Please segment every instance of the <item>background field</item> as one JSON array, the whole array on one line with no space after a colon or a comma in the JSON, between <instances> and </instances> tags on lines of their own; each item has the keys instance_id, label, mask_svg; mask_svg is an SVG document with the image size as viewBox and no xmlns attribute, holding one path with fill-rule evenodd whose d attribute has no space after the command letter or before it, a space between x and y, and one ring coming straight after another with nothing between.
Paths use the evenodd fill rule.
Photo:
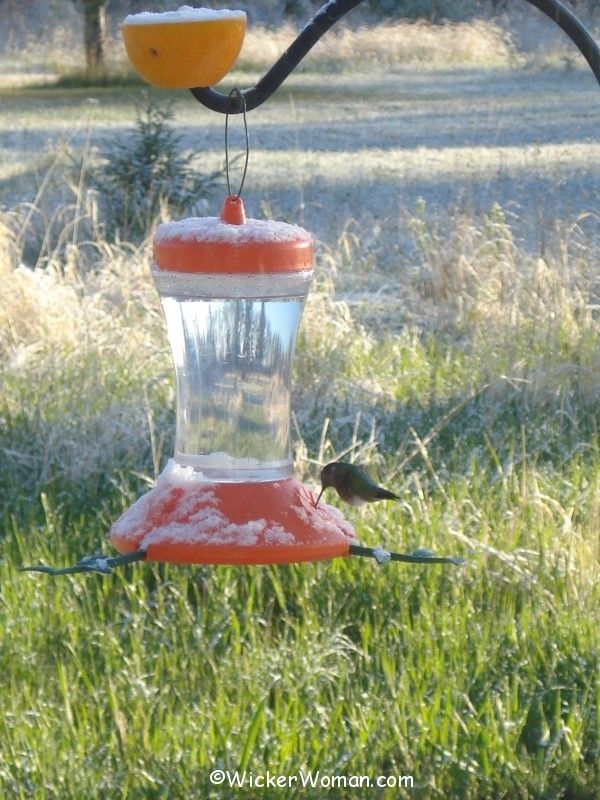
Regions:
<instances>
[{"instance_id":1,"label":"background field","mask_svg":"<svg viewBox=\"0 0 600 800\"><path fill-rule=\"evenodd\" d=\"M363 543L408 551L419 546L469 559L465 568L386 566L354 560L275 568L190 568L143 564L114 575L54 579L17 572L22 563L66 564L104 547L110 522L149 486L172 451L174 386L164 326L148 270L150 243L111 239L89 181L104 147L132 126L144 89L134 83L102 89L54 84L53 63L5 52L0 93L0 484L3 523L0 560L0 796L10 798L219 798L344 797L591 800L600 794L600 645L598 640L600 477L597 425L600 393L599 90L592 76L558 46L543 54L524 50L500 26L478 23L457 29L426 29L434 59L409 46L393 65L385 55L391 43L415 41L414 28L390 27L385 36L344 34L250 118L251 156L245 196L250 213L300 221L318 237L316 280L303 320L294 377L296 472L315 486L320 465L340 454L359 459L402 497L399 503L346 511ZM207 776L216 767L282 774L414 775L415 789L287 791L211 788ZM223 120L177 92L174 121L199 170L213 171L223 164ZM267 46L284 34L259 36L227 86L255 81ZM224 190L222 185L197 211L215 214Z\"/></svg>"}]
</instances>

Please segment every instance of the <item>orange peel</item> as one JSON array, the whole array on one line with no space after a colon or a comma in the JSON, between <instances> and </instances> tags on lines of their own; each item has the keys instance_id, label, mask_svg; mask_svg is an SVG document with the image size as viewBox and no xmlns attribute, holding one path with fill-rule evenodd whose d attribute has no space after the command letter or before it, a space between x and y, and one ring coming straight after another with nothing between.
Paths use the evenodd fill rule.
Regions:
<instances>
[{"instance_id":1,"label":"orange peel","mask_svg":"<svg viewBox=\"0 0 600 800\"><path fill-rule=\"evenodd\" d=\"M241 11L217 11L184 7L175 12L157 13L146 12L127 16L122 25L122 36L129 59L136 70L147 82L156 87L178 89L183 88L208 87L216 84L230 71L240 52L246 31L246 14Z\"/></svg>"}]
</instances>

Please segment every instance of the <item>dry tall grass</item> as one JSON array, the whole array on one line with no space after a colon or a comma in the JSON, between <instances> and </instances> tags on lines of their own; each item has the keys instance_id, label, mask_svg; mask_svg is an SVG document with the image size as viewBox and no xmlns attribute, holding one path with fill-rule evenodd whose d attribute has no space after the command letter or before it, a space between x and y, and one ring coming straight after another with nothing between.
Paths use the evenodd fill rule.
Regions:
<instances>
[{"instance_id":1,"label":"dry tall grass","mask_svg":"<svg viewBox=\"0 0 600 800\"><path fill-rule=\"evenodd\" d=\"M429 218L424 208L382 224L379 236L364 235L350 225L336 243L321 245L317 268L318 281L306 309L308 357L322 359L327 351L338 347L350 353L350 344L368 337L360 320L380 318L380 328L392 321L386 316L390 302L394 307L392 334L414 325L443 330L458 338L484 331L490 342L501 340L542 319L576 335L594 323L600 289L594 266L600 256L600 244L589 231L597 217L591 214L562 229L545 255L526 253L514 239L509 219L498 205L479 220L461 213L443 221ZM0 296L0 354L5 364L24 364L28 359L81 350L87 341L105 357L112 353L143 360L156 350L156 334L162 327L159 304L149 273L150 249L147 242L140 247L98 239L92 251L84 235L31 268L22 264L27 244L17 234L29 209L21 206L0 215L0 269L4 290ZM402 257L389 257L402 236L407 242ZM65 211L65 229L72 230L73 221ZM69 204L71 215L86 203Z\"/></svg>"},{"instance_id":2,"label":"dry tall grass","mask_svg":"<svg viewBox=\"0 0 600 800\"><path fill-rule=\"evenodd\" d=\"M591 217L563 230L544 255L527 253L513 237L509 220L498 206L478 220L463 213L441 222L422 206L412 215L381 221L381 229L365 231L349 224L340 241L320 246L317 284L307 303L296 365L296 402L304 432L321 429L323 410L344 407L342 418L351 426L364 405L427 392L432 379L424 342L430 333L438 337L442 348L468 350L473 374L483 381L505 368L534 399L571 390L574 375L583 396L595 397L598 362L596 308L599 294L595 266L600 257L598 239L589 234ZM73 181L69 198L51 214L41 213L46 200L40 191L33 206L26 203L0 213L0 377L7 389L2 400L10 417L16 419L25 403L29 418L26 437L15 434L10 455L17 481L28 482L33 492L55 473L75 483L82 476L107 474L111 464L126 463L131 454L152 447L158 465L157 429L172 430L172 423L154 427L149 392L168 415L173 386L169 355L159 302L149 274L150 247L107 241L82 181ZM435 366L435 372L448 372L443 391L436 382L435 396L460 394L462 378L449 361ZM24 265L28 250L38 254L34 264ZM39 246L28 248L29 238L35 237Z\"/></svg>"},{"instance_id":3,"label":"dry tall grass","mask_svg":"<svg viewBox=\"0 0 600 800\"><path fill-rule=\"evenodd\" d=\"M481 328L503 335L506 330L540 320L553 320L569 329L579 328L591 321L590 300L599 290L593 268L598 258L598 240L584 232L585 223L592 221L592 229L598 220L594 214L582 215L581 219L571 224L563 224L552 247L544 255L524 252L515 239L509 218L498 204L476 224L467 215L457 215L450 233L444 236L419 215L409 218L406 223L415 241L420 258L417 273L416 285L422 306L420 312L427 310L429 319L449 322L455 327Z\"/></svg>"},{"instance_id":4,"label":"dry tall grass","mask_svg":"<svg viewBox=\"0 0 600 800\"><path fill-rule=\"evenodd\" d=\"M147 249L98 241L91 251L84 239L72 241L51 259L46 258L33 269L22 262L27 243L19 235L29 210L22 206L0 216L0 278L4 287L0 295L0 379L3 414L11 428L9 448L0 453L0 460L11 466L5 475L33 496L56 475L62 477L76 493L87 481L99 484L116 458L122 461L149 448L148 426L151 415L147 399L170 367L166 349L161 347L162 323L158 301L147 270ZM65 230L73 231L74 205L64 209ZM57 234L53 225L48 236ZM19 420L27 418L24 428Z\"/></svg>"},{"instance_id":5,"label":"dry tall grass","mask_svg":"<svg viewBox=\"0 0 600 800\"><path fill-rule=\"evenodd\" d=\"M307 59L307 64L313 68L317 65L346 67L350 65L390 67L412 65L431 67L467 65L482 66L507 66L518 62L518 57L509 34L495 23L481 20L466 23L447 23L441 26L422 21L413 22L403 21L361 27L355 30L342 25L331 30L315 47ZM291 43L298 33L292 26L286 25L276 30L270 30L260 27L251 27L246 37L238 65L243 68L268 68Z\"/></svg>"},{"instance_id":6,"label":"dry tall grass","mask_svg":"<svg viewBox=\"0 0 600 800\"><path fill-rule=\"evenodd\" d=\"M538 68L572 68L585 65L583 58L559 29L540 17L534 9L509 8L495 20L475 19L467 22L434 24L428 22L403 20L351 27L339 22L313 49L300 69L348 69L349 65L365 69L415 66L432 69L459 67L505 67L527 63ZM59 27L44 24L42 30L33 33L9 7L0 11L0 26L5 25L3 51L0 55L0 85L14 87L47 82L56 74L78 73L84 66L79 17L67 3L70 12ZM260 72L271 66L297 36L299 29L288 22L272 29L253 23L250 12L250 23L237 69ZM106 55L110 71L129 72L130 66L126 60L119 32L107 38ZM598 35L597 19L593 18L587 22ZM112 31L118 31L117 23Z\"/></svg>"},{"instance_id":7,"label":"dry tall grass","mask_svg":"<svg viewBox=\"0 0 600 800\"><path fill-rule=\"evenodd\" d=\"M476 19L470 22L433 25L424 21L403 21L351 28L341 24L331 30L312 50L299 69L348 69L350 64L359 69L390 68L416 65L426 68L437 68L463 66L504 67L518 63L522 60L515 48L510 34L497 23ZM61 37L41 35L16 51L6 50L0 59L0 85L15 87L47 81L52 73L74 72L83 68L83 54L77 32L61 29ZM270 67L298 35L298 29L290 24L285 24L274 30L258 25L250 25L236 69L262 71ZM110 69L129 70L120 36L107 41L107 57Z\"/></svg>"}]
</instances>

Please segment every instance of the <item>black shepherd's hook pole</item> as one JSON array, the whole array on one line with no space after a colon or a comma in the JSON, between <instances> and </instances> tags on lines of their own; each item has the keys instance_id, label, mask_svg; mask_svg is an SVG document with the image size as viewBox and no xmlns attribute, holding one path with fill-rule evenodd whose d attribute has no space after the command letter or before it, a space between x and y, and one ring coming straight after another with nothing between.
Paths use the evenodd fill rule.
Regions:
<instances>
[{"instance_id":1,"label":"black shepherd's hook pole","mask_svg":"<svg viewBox=\"0 0 600 800\"><path fill-rule=\"evenodd\" d=\"M221 113L232 114L241 113L258 107L274 93L323 35L344 15L360 4L361 0L329 0L304 28L293 43L255 86L233 95L221 93L211 88L192 88L191 92L197 100L210 109ZM557 23L582 53L600 85L600 48L591 34L574 14L559 0L526 0Z\"/></svg>"}]
</instances>

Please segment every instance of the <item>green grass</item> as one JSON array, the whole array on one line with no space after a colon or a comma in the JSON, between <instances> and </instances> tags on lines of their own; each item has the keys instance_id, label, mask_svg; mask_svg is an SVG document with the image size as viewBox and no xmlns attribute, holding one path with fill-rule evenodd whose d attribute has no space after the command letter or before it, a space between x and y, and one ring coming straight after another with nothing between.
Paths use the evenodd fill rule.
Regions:
<instances>
[{"instance_id":1,"label":"green grass","mask_svg":"<svg viewBox=\"0 0 600 800\"><path fill-rule=\"evenodd\" d=\"M112 798L231 797L240 790L210 787L208 776L213 768L280 774L413 775L416 789L354 790L356 797L567 798L593 800L600 787L600 654L597 637L600 461L596 434L597 406L576 373L595 361L600 335L594 320L583 321L567 337L555 319L533 327L526 318L504 330L504 349L483 348L480 328L455 320L452 330L406 330L374 342L351 319L338 341L324 329L315 352L310 321L326 307L333 326L337 307L328 294L315 294L299 349L296 378L307 382L318 358L331 365L327 389L317 375L295 401L306 452L316 456L324 416L332 417L323 457L364 439L373 418L380 442L371 464L400 493L400 502L348 512L364 543L408 550L419 546L468 557L465 568L386 566L359 560L282 567L200 568L142 564L114 575L55 578L17 572L22 563L72 564L80 555L104 548L110 522L145 488L140 476L153 474L144 397L157 430L168 431L162 458L169 452L172 417L163 416L171 383L164 338L150 298L110 316L113 332L99 327L103 312L89 289L86 321L94 335L83 348L66 341L77 315L45 341L46 355L28 360L28 369L4 369L2 452L4 531L0 569L0 666L3 715L0 725L0 796L22 798ZM520 375L531 379L549 352L555 369L564 368L560 384L535 389L500 377L519 361ZM110 343L124 343L123 332L145 321L148 334L135 345L140 357L134 364L127 348L118 356ZM301 797L297 790L244 789L244 798ZM355 389L378 385L376 400ZM339 789L320 789L318 797L341 797ZM143 359L159 341L160 358ZM298 464L313 479L314 467Z\"/></svg>"},{"instance_id":2,"label":"green grass","mask_svg":"<svg viewBox=\"0 0 600 800\"><path fill-rule=\"evenodd\" d=\"M336 774L413 774L418 789L400 796L488 798L597 797L600 740L597 629L592 612L600 599L597 585L590 582L591 559L582 559L582 541L598 535L586 518L597 521L598 469L577 460L555 481L529 477L524 467L500 485L477 473L445 482L446 498L427 490L424 500L405 492L400 509L369 511L363 521L364 539L456 550L446 530L449 523L511 552L518 546L537 553L526 561L523 577L494 558L472 554L467 569L378 567L362 562L247 569L140 566L109 578L93 576L59 579L17 574L13 564L34 561L68 562L102 542L110 514L96 510L70 520L68 504L56 509L46 499L43 516L26 516L8 532L2 569L2 639L3 709L0 785L6 797L231 797L228 791L209 793L208 772L217 766L294 775L300 769ZM554 507L536 503L536 490L578 503L571 551L556 555L557 526L563 523ZM245 797L276 797L282 794L245 791ZM399 796L393 791L358 796Z\"/></svg>"}]
</instances>

